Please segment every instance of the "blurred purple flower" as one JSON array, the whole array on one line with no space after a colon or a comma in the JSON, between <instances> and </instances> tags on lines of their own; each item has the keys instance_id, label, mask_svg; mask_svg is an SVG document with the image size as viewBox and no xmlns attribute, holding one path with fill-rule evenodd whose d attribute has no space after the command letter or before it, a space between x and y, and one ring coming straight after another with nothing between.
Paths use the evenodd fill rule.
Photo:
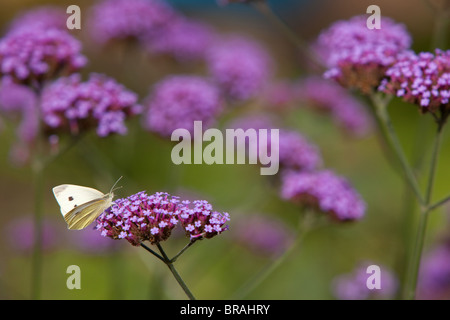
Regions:
<instances>
[{"instance_id":1,"label":"blurred purple flower","mask_svg":"<svg viewBox=\"0 0 450 320\"><path fill-rule=\"evenodd\" d=\"M21 121L16 130L17 140L14 144L10 152L10 156L13 163L19 165L25 164L29 158L29 151L30 147L34 142L37 135L39 121L36 106L37 101L36 96L30 88L7 81L0 81L0 115L2 115L6 118Z\"/></svg>"},{"instance_id":2,"label":"blurred purple flower","mask_svg":"<svg viewBox=\"0 0 450 320\"><path fill-rule=\"evenodd\" d=\"M322 159L318 147L310 142L301 134L295 131L282 129L279 133L279 142L278 146L279 154L279 162L281 167L285 169L290 169L310 171L316 169L322 165ZM271 140L270 145L270 149L276 147Z\"/></svg>"},{"instance_id":3,"label":"blurred purple flower","mask_svg":"<svg viewBox=\"0 0 450 320\"><path fill-rule=\"evenodd\" d=\"M282 177L281 196L282 198L303 206L308 206L328 214L333 218L339 221L346 221L359 220L365 215L366 205L361 197L352 187L347 180L339 176L335 175L332 171L325 170L316 172L304 172L286 171Z\"/></svg>"},{"instance_id":4,"label":"blurred purple flower","mask_svg":"<svg viewBox=\"0 0 450 320\"><path fill-rule=\"evenodd\" d=\"M207 53L207 62L209 71L213 78L225 94L232 100L246 100L255 96L260 92L268 82L271 74L272 61L266 49L252 39L240 36L233 36L228 38L222 39L216 42Z\"/></svg>"},{"instance_id":5,"label":"blurred purple flower","mask_svg":"<svg viewBox=\"0 0 450 320\"><path fill-rule=\"evenodd\" d=\"M194 121L203 121L203 128L210 126L216 119L216 117L222 110L223 105L221 96L216 86L204 78L198 76L182 75L175 75L166 77L155 85L151 94L148 105L149 107L145 125L148 129L161 135L170 137L172 133L175 129L182 128L186 129L193 133Z\"/></svg>"},{"instance_id":6,"label":"blurred purple flower","mask_svg":"<svg viewBox=\"0 0 450 320\"><path fill-rule=\"evenodd\" d=\"M207 25L196 21L183 18L179 18L171 23L164 31L150 37L144 44L149 52L153 53L170 55L180 62L189 62L203 59L205 58L205 54L212 43L215 37L214 31Z\"/></svg>"},{"instance_id":7,"label":"blurred purple flower","mask_svg":"<svg viewBox=\"0 0 450 320\"><path fill-rule=\"evenodd\" d=\"M76 248L85 253L92 254L100 254L111 253L118 249L118 243L110 241L104 237L94 228L87 228L76 232L72 232L68 235L70 236L69 240L72 244Z\"/></svg>"},{"instance_id":8,"label":"blurred purple flower","mask_svg":"<svg viewBox=\"0 0 450 320\"><path fill-rule=\"evenodd\" d=\"M419 105L423 112L429 111L434 112L438 110L442 106L448 108L450 107L450 50L444 51L437 49L435 53L423 52L416 55L412 52L408 52L400 56L397 62L390 68L386 72L387 79L383 80L378 90L403 98L407 102Z\"/></svg>"},{"instance_id":9,"label":"blurred purple flower","mask_svg":"<svg viewBox=\"0 0 450 320\"><path fill-rule=\"evenodd\" d=\"M450 298L450 242L446 241L433 249L425 255L422 261L419 275L418 288L418 299L446 300Z\"/></svg>"},{"instance_id":10,"label":"blurred purple flower","mask_svg":"<svg viewBox=\"0 0 450 320\"><path fill-rule=\"evenodd\" d=\"M187 207L179 215L181 225L184 229L191 240L196 239L211 238L227 230L229 226L224 224L231 219L227 212L221 213L213 210L212 205L204 200L196 200L192 202L194 208L189 208L190 201L186 200L182 202Z\"/></svg>"},{"instance_id":11,"label":"blurred purple flower","mask_svg":"<svg viewBox=\"0 0 450 320\"><path fill-rule=\"evenodd\" d=\"M153 36L158 36L158 33L172 23L173 20L177 18L177 14L166 2L157 0L103 0L91 8L91 13L88 18L89 30L94 41L101 44L105 44L113 40L118 40L135 39L139 40Z\"/></svg>"},{"instance_id":12,"label":"blurred purple flower","mask_svg":"<svg viewBox=\"0 0 450 320\"><path fill-rule=\"evenodd\" d=\"M364 135L371 131L373 123L369 114L365 106L341 87L333 82L317 77L311 77L301 80L296 86L296 96L302 103L319 111L323 111L330 114L336 123L348 133L358 136Z\"/></svg>"},{"instance_id":13,"label":"blurred purple flower","mask_svg":"<svg viewBox=\"0 0 450 320\"><path fill-rule=\"evenodd\" d=\"M293 84L287 81L280 81L268 85L263 93L263 102L268 109L279 112L284 111L291 109L293 104L296 100L295 88Z\"/></svg>"},{"instance_id":14,"label":"blurred purple flower","mask_svg":"<svg viewBox=\"0 0 450 320\"><path fill-rule=\"evenodd\" d=\"M141 113L142 108L137 102L138 98L136 94L128 90L118 83L113 79L100 74L91 74L89 79L85 82L81 81L80 75L76 74L69 77L59 79L46 88L43 93L41 105L44 123L45 123L49 132L68 132L76 136L82 130L96 125L97 134L101 137L104 137L114 133L121 134L126 134L127 129L124 123L127 117Z\"/></svg>"},{"instance_id":15,"label":"blurred purple flower","mask_svg":"<svg viewBox=\"0 0 450 320\"><path fill-rule=\"evenodd\" d=\"M378 299L390 299L394 298L399 285L397 279L393 273L384 266L380 266L380 281L381 289L369 289L366 283L371 274L367 272L367 268L374 263L365 262L360 264L350 273L340 275L333 280L332 290L335 297L340 300L355 300Z\"/></svg>"},{"instance_id":16,"label":"blurred purple flower","mask_svg":"<svg viewBox=\"0 0 450 320\"><path fill-rule=\"evenodd\" d=\"M239 221L235 222L235 226L232 230L233 236L239 243L248 248L255 253L269 256L275 258L283 253L289 246L293 240L294 235L292 230L279 220L271 217L260 215L243 216Z\"/></svg>"},{"instance_id":17,"label":"blurred purple flower","mask_svg":"<svg viewBox=\"0 0 450 320\"><path fill-rule=\"evenodd\" d=\"M20 252L29 253L33 250L35 238L34 237L35 228L33 218L28 216L22 218L14 219L7 224L5 228L5 235L12 249L16 250ZM44 218L42 228L42 247L44 251L49 251L55 248L58 242L58 237L57 230L52 221Z\"/></svg>"},{"instance_id":18,"label":"blurred purple flower","mask_svg":"<svg viewBox=\"0 0 450 320\"><path fill-rule=\"evenodd\" d=\"M317 146L308 141L303 135L296 131L293 130L279 129L279 136L278 145L275 145L270 138L270 133L268 136L267 145L267 149L270 153L273 148L278 148L279 154L279 163L281 167L285 169L306 170L308 171L316 169L322 165L322 160L320 152ZM259 140L258 130L263 129L275 129L275 123L272 118L267 115L261 114L257 114L234 119L229 125L232 129L241 129L245 131L249 129L255 129L257 141L253 141L250 143L256 143L259 149ZM245 142L245 146L237 146L248 148L252 136L250 135Z\"/></svg>"},{"instance_id":19,"label":"blurred purple flower","mask_svg":"<svg viewBox=\"0 0 450 320\"><path fill-rule=\"evenodd\" d=\"M65 11L62 7L47 5L49 6L43 6L37 7L27 11L23 12L16 16L9 26L8 33L19 32L28 29L41 29L45 30L52 29L57 29L62 30L66 28L67 15Z\"/></svg>"},{"instance_id":20,"label":"blurred purple flower","mask_svg":"<svg viewBox=\"0 0 450 320\"><path fill-rule=\"evenodd\" d=\"M366 24L367 20L367 16L356 16L348 20L335 22L327 29L320 34L314 46L314 48L329 69L326 73L325 77L334 79L344 86L350 88L354 87L359 89L364 93L368 94L378 86L386 71L396 60L397 55L410 47L411 43L411 37L404 26L395 22L389 18L383 17L382 25L382 29L368 29Z\"/></svg>"},{"instance_id":21,"label":"blurred purple flower","mask_svg":"<svg viewBox=\"0 0 450 320\"><path fill-rule=\"evenodd\" d=\"M39 89L44 81L58 76L75 72L82 68L86 63L86 58L80 53L81 49L81 44L67 32L56 29L50 29L46 30L38 28L28 28L18 32L14 32L1 39L0 44L0 76L23 84L30 85L35 89Z\"/></svg>"}]
</instances>

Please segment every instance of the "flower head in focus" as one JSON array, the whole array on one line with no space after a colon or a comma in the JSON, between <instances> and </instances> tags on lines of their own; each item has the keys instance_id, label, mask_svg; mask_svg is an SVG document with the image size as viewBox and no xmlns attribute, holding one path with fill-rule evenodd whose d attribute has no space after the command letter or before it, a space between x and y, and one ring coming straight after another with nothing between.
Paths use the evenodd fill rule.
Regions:
<instances>
[{"instance_id":1,"label":"flower head in focus","mask_svg":"<svg viewBox=\"0 0 450 320\"><path fill-rule=\"evenodd\" d=\"M152 195L148 195L144 192L140 192L126 198L116 200L111 207L106 210L98 219L97 229L100 230L102 235L114 239L125 239L133 245L138 246L142 242L147 240L154 244L166 240L170 235L172 230L178 223L178 216L184 207L180 202L178 198L165 193L160 192Z\"/></svg>"},{"instance_id":2,"label":"flower head in focus","mask_svg":"<svg viewBox=\"0 0 450 320\"><path fill-rule=\"evenodd\" d=\"M401 55L396 63L386 71L386 77L380 85L379 90L402 98L407 102L415 104L419 106L423 112L436 112L441 107L448 110L450 106L450 50L444 51L437 49L435 53L424 52L417 54L410 52Z\"/></svg>"},{"instance_id":3,"label":"flower head in focus","mask_svg":"<svg viewBox=\"0 0 450 320\"><path fill-rule=\"evenodd\" d=\"M328 214L338 221L346 221L359 220L364 216L366 209L366 205L362 198L353 188L346 179L339 176L328 170L314 172L301 172L289 171L285 172L282 178L281 195L282 198L303 206L307 206Z\"/></svg>"},{"instance_id":4,"label":"flower head in focus","mask_svg":"<svg viewBox=\"0 0 450 320\"><path fill-rule=\"evenodd\" d=\"M325 74L325 77L333 79L345 87L352 88L357 88L367 95L377 88L387 69L395 63L397 55L408 49L411 44L411 38L405 27L388 18L383 18L383 27L380 29L368 29L366 24L367 16L357 16L348 20L336 22L320 34L314 46L314 48L329 69Z\"/></svg>"},{"instance_id":5,"label":"flower head in focus","mask_svg":"<svg viewBox=\"0 0 450 320\"><path fill-rule=\"evenodd\" d=\"M148 104L149 107L145 125L148 129L166 137L171 135L174 130L180 128L187 129L192 135L194 128L194 121L202 121L204 128L211 125L222 110L223 103L220 93L216 86L205 78L199 76L183 75L173 75L165 78L156 84L150 97Z\"/></svg>"},{"instance_id":6,"label":"flower head in focus","mask_svg":"<svg viewBox=\"0 0 450 320\"><path fill-rule=\"evenodd\" d=\"M59 79L46 88L43 93L41 106L43 120L49 132L67 132L73 135L78 135L81 130L96 126L97 135L104 137L114 133L121 134L125 134L127 131L124 121L130 116L141 113L141 107L137 102L137 94L127 90L113 79L99 74L91 74L89 79L85 82L81 81L80 75L76 74L69 77Z\"/></svg>"},{"instance_id":7,"label":"flower head in focus","mask_svg":"<svg viewBox=\"0 0 450 320\"><path fill-rule=\"evenodd\" d=\"M228 225L224 225L230 220L230 215L226 212L221 213L213 210L212 205L205 200L196 200L192 202L193 208L189 207L190 201L186 200L182 202L187 206L180 215L180 222L186 233L191 239L209 239L219 234L228 229Z\"/></svg>"},{"instance_id":8,"label":"flower head in focus","mask_svg":"<svg viewBox=\"0 0 450 320\"><path fill-rule=\"evenodd\" d=\"M0 76L8 80L31 86L36 89L41 87L44 81L58 76L71 74L81 69L86 63L86 59L81 53L81 43L65 31L54 29L27 28L21 31L11 33L5 36L0 42Z\"/></svg>"},{"instance_id":9,"label":"flower head in focus","mask_svg":"<svg viewBox=\"0 0 450 320\"><path fill-rule=\"evenodd\" d=\"M138 246L142 242L147 240L154 244L168 239L174 227L180 222L187 235L192 239L212 238L229 228L224 224L230 219L228 213L220 213L213 210L211 205L206 200L196 200L192 202L194 208L190 208L190 201L186 200L181 201L178 197L169 195L168 193L160 192L148 196L145 192L140 192L126 198L116 200L111 207L106 210L98 219L97 229L100 230L102 235L114 239L125 239L133 245Z\"/></svg>"},{"instance_id":10,"label":"flower head in focus","mask_svg":"<svg viewBox=\"0 0 450 320\"><path fill-rule=\"evenodd\" d=\"M268 82L270 78L272 65L272 61L266 49L257 42L249 38L238 36L231 37L222 39L214 44L207 53L207 63L209 71L212 77L227 97L232 100L241 101L252 98L258 94Z\"/></svg>"}]
</instances>

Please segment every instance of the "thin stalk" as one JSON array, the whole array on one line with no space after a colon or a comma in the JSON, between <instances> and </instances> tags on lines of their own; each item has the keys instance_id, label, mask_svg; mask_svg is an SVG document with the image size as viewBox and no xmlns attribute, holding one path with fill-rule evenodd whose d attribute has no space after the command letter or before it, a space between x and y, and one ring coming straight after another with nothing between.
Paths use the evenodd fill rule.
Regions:
<instances>
[{"instance_id":1,"label":"thin stalk","mask_svg":"<svg viewBox=\"0 0 450 320\"><path fill-rule=\"evenodd\" d=\"M441 206L450 201L450 195L442 199L431 205L430 204L428 208L430 212Z\"/></svg>"},{"instance_id":2,"label":"thin stalk","mask_svg":"<svg viewBox=\"0 0 450 320\"><path fill-rule=\"evenodd\" d=\"M424 205L425 201L421 193L417 180L411 167L408 162L404 152L390 118L387 110L388 100L384 99L383 100L379 94L374 94L370 97L375 108L376 114L380 121L382 125L382 129L385 131L385 135L388 139L389 144L391 148L395 153L399 160L402 167L403 173L404 171L406 181L412 189L420 204Z\"/></svg>"},{"instance_id":3,"label":"thin stalk","mask_svg":"<svg viewBox=\"0 0 450 320\"><path fill-rule=\"evenodd\" d=\"M32 266L31 298L34 300L40 300L42 279L42 244L43 246L42 236L43 222L42 224L43 210L43 201L44 179L44 166L40 158L36 158L32 166L33 171L34 193L34 242Z\"/></svg>"},{"instance_id":4,"label":"thin stalk","mask_svg":"<svg viewBox=\"0 0 450 320\"><path fill-rule=\"evenodd\" d=\"M237 291L233 297L233 300L240 300L244 298L249 294L255 289L280 267L298 248L302 242L305 236L305 233L299 233L296 238L287 250L279 257L271 262L262 270L258 273L246 283Z\"/></svg>"},{"instance_id":5,"label":"thin stalk","mask_svg":"<svg viewBox=\"0 0 450 320\"><path fill-rule=\"evenodd\" d=\"M165 264L166 264L176 280L186 294L190 300L195 300L195 298L175 268L160 244L158 243L156 244L160 252L164 259Z\"/></svg>"},{"instance_id":6,"label":"thin stalk","mask_svg":"<svg viewBox=\"0 0 450 320\"><path fill-rule=\"evenodd\" d=\"M197 239L195 238L192 240L171 259L170 262L173 263L190 247L195 243Z\"/></svg>"},{"instance_id":7,"label":"thin stalk","mask_svg":"<svg viewBox=\"0 0 450 320\"><path fill-rule=\"evenodd\" d=\"M308 211L303 213L303 215L300 220L298 229L295 240L291 244L282 255L268 264L267 266L248 281L234 294L233 299L239 300L244 298L255 289L283 264L299 247L303 241L306 235L312 228L312 226L315 221L315 212L310 212Z\"/></svg>"},{"instance_id":8,"label":"thin stalk","mask_svg":"<svg viewBox=\"0 0 450 320\"><path fill-rule=\"evenodd\" d=\"M265 0L251 2L251 5L259 12L264 16L277 28L285 35L287 39L293 43L298 49L305 53L308 58L319 67L323 67L323 63L318 57L310 48L310 47L297 33L293 31L291 27L277 15L274 12Z\"/></svg>"},{"instance_id":9,"label":"thin stalk","mask_svg":"<svg viewBox=\"0 0 450 320\"><path fill-rule=\"evenodd\" d=\"M443 124L445 123L445 118L438 124L438 128L434 143L432 155L430 163L430 168L427 186L424 206L422 206L419 221L419 225L417 230L414 248L411 257L407 274L407 280L404 294L406 299L415 299L416 293L418 276L425 238L428 218L430 210L429 204L431 200L434 183L435 179L438 157L441 145Z\"/></svg>"},{"instance_id":10,"label":"thin stalk","mask_svg":"<svg viewBox=\"0 0 450 320\"><path fill-rule=\"evenodd\" d=\"M164 258L150 248L143 243L142 242L140 243L141 247L142 247L149 252L159 259L165 263L165 262Z\"/></svg>"}]
</instances>

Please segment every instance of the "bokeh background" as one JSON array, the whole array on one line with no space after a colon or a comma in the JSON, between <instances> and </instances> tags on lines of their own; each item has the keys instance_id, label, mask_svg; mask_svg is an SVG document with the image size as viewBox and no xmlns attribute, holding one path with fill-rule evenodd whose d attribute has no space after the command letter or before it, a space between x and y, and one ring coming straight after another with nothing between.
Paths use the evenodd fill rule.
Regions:
<instances>
[{"instance_id":1,"label":"bokeh background","mask_svg":"<svg viewBox=\"0 0 450 320\"><path fill-rule=\"evenodd\" d=\"M216 209L231 213L230 230L215 238L197 243L177 261L176 267L198 299L229 299L254 274L270 262L274 257L254 250L238 239L240 219L256 215L276 219L289 233L297 225L299 210L295 205L282 201L270 178L259 175L259 168L248 165L173 165L170 159L171 143L142 130L138 118L128 122L129 134L101 139L92 133L85 137L84 142L71 149L48 167L45 173L45 217L48 227L43 264L42 299L185 299L184 294L163 264L139 247L133 247L124 241L98 239L99 234L89 228L80 232L68 231L51 191L53 186L64 183L80 184L107 191L119 176L124 176L116 196L124 197L141 190L150 192L165 191L176 195L208 200ZM328 223L307 235L298 251L246 298L255 299L335 299L332 288L337 276L351 272L362 262L369 261L391 270L401 281L405 268L405 255L409 246L418 208L402 182L401 176L384 157L375 133L361 138L351 138L342 133L328 117L299 108L290 112L285 122L306 136L320 148L326 167L349 179L368 204L366 215L361 221L343 224ZM10 159L10 150L15 138L14 124L7 123L0 132L0 299L26 299L30 297L32 228L30 223L33 210L33 190L30 166L16 166ZM241 3L219 7L214 0L192 1L167 1L184 14L209 24L220 32L245 34L256 38L266 46L276 62L276 79L297 79L305 73L305 66L294 46L260 14ZM82 31L70 31L84 43L83 52L90 61L82 73L99 72L107 74L137 93L142 101L149 93L152 85L166 74L179 73L203 73L201 66L183 65L167 59L149 60L135 52L104 51L87 40L89 30L82 24ZM330 1L283 0L270 2L275 11L299 34L308 41L313 41L321 31L335 21L362 14L373 1L350 0ZM383 16L388 16L406 25L413 38L413 50L418 51L429 50L435 19L434 12L425 0L378 0ZM411 160L427 163L429 151L417 156L417 142L428 144L433 132L431 117L425 125L418 126L421 115L416 108L396 100L391 104L390 111L404 147ZM0 29L5 30L9 22L20 12L42 5L53 4L65 8L74 1L2 0L0 6ZM448 213L445 207L432 213L425 248L425 252L441 241L449 231ZM450 189L448 134L445 134L436 183L435 201L447 195ZM81 290L68 290L66 286L66 268L74 264L81 267ZM173 255L187 243L187 239L176 234L163 245ZM81 7L83 20L93 1L75 1Z\"/></svg>"}]
</instances>

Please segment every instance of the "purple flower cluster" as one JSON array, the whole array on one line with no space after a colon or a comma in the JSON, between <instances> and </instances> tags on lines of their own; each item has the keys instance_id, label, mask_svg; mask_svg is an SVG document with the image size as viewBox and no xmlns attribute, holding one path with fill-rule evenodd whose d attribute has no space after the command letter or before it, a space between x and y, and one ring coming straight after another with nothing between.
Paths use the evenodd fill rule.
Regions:
<instances>
[{"instance_id":1,"label":"purple flower cluster","mask_svg":"<svg viewBox=\"0 0 450 320\"><path fill-rule=\"evenodd\" d=\"M450 299L450 243L448 240L434 248L426 254L421 264L418 287L418 297L421 299Z\"/></svg>"},{"instance_id":2,"label":"purple flower cluster","mask_svg":"<svg viewBox=\"0 0 450 320\"><path fill-rule=\"evenodd\" d=\"M228 225L224 225L230 220L229 214L225 212L221 213L213 210L212 205L204 200L196 200L192 202L194 208L189 208L190 201L186 200L182 203L186 205L185 209L181 212L179 216L182 227L183 227L190 239L203 238L210 238L228 229Z\"/></svg>"},{"instance_id":3,"label":"purple flower cluster","mask_svg":"<svg viewBox=\"0 0 450 320\"><path fill-rule=\"evenodd\" d=\"M222 90L226 96L233 100L241 101L254 97L268 82L271 72L272 62L266 50L258 43L248 38L236 36L222 39L212 46L207 55L207 63L209 71L213 78Z\"/></svg>"},{"instance_id":4,"label":"purple flower cluster","mask_svg":"<svg viewBox=\"0 0 450 320\"><path fill-rule=\"evenodd\" d=\"M436 50L435 54L424 52L417 54L410 52L401 55L396 63L386 71L387 78L382 81L378 90L403 98L405 101L419 105L424 112L429 111L434 112L442 106L450 107L450 50L444 51L440 50Z\"/></svg>"},{"instance_id":5,"label":"purple flower cluster","mask_svg":"<svg viewBox=\"0 0 450 320\"><path fill-rule=\"evenodd\" d=\"M144 45L150 53L165 54L173 57L180 62L187 62L200 60L205 58L205 54L212 43L214 39L215 35L212 29L208 26L199 22L184 18L180 18L175 20L165 28L164 32L161 32L156 35L150 37L144 41Z\"/></svg>"},{"instance_id":6,"label":"purple flower cluster","mask_svg":"<svg viewBox=\"0 0 450 320\"><path fill-rule=\"evenodd\" d=\"M12 32L0 41L0 76L21 83L35 86L41 84L45 80L64 74L69 74L77 71L86 64L86 59L80 52L81 48L81 44L68 33L57 29L27 28L19 32Z\"/></svg>"},{"instance_id":7,"label":"purple flower cluster","mask_svg":"<svg viewBox=\"0 0 450 320\"><path fill-rule=\"evenodd\" d=\"M346 87L354 87L359 89L365 93L369 93L378 86L387 68L395 62L398 54L408 49L411 44L411 38L405 27L388 18L383 18L381 29L368 29L366 24L367 16L357 16L345 21L340 21L336 22L320 34L315 45L315 49L324 62L330 69L326 72L325 76L336 80L342 85Z\"/></svg>"},{"instance_id":8,"label":"purple flower cluster","mask_svg":"<svg viewBox=\"0 0 450 320\"><path fill-rule=\"evenodd\" d=\"M91 34L93 38L97 43L104 44L113 40L119 40L134 39L141 40L156 35L163 29L169 25L176 15L173 9L165 2L157 0L104 0L92 7L88 23Z\"/></svg>"},{"instance_id":9,"label":"purple flower cluster","mask_svg":"<svg viewBox=\"0 0 450 320\"><path fill-rule=\"evenodd\" d=\"M59 79L46 88L42 95L41 104L43 120L49 132L68 132L76 136L80 130L96 126L97 133L100 137L104 137L114 133L121 134L125 134L127 129L124 123L127 117L141 113L141 106L137 104L137 95L127 90L121 85L111 78L98 74L91 74L90 79L82 83L80 75L76 74L69 77Z\"/></svg>"},{"instance_id":10,"label":"purple flower cluster","mask_svg":"<svg viewBox=\"0 0 450 320\"><path fill-rule=\"evenodd\" d=\"M292 242L294 238L293 231L289 228L281 221L277 219L262 215L253 215L243 217L238 221L232 231L234 235L233 238L256 254L265 255L275 258L282 254Z\"/></svg>"},{"instance_id":11,"label":"purple flower cluster","mask_svg":"<svg viewBox=\"0 0 450 320\"><path fill-rule=\"evenodd\" d=\"M347 132L357 136L361 136L368 133L372 127L372 122L369 114L365 106L340 86L331 81L316 77L309 77L299 82L296 86L296 94L299 101L319 111L323 111L330 114L336 123Z\"/></svg>"},{"instance_id":12,"label":"purple flower cluster","mask_svg":"<svg viewBox=\"0 0 450 320\"><path fill-rule=\"evenodd\" d=\"M163 136L170 137L172 133L175 129L182 128L186 129L193 133L194 121L203 121L203 128L207 127L213 123L218 115L222 110L222 99L219 91L216 86L206 79L200 76L180 75L175 76L168 76L156 84L150 98L148 103L149 109L146 120L146 128Z\"/></svg>"},{"instance_id":13,"label":"purple flower cluster","mask_svg":"<svg viewBox=\"0 0 450 320\"><path fill-rule=\"evenodd\" d=\"M52 29L56 29L63 30L66 26L66 22L67 16L65 12L61 7L53 6L41 6L35 9L29 10L20 14L11 22L9 26L8 33L17 32L27 29L41 29L45 30Z\"/></svg>"},{"instance_id":14,"label":"purple flower cluster","mask_svg":"<svg viewBox=\"0 0 450 320\"><path fill-rule=\"evenodd\" d=\"M220 213L212 210L212 206L207 201L201 200L197 200L193 202L194 208L189 208L190 201L180 201L179 197L172 196L166 193L160 192L153 195L148 195L144 192L140 192L126 198L116 200L111 207L106 210L98 219L97 229L100 230L102 235L114 239L125 239L135 246L138 246L142 242L147 240L154 244L168 239L173 229L180 221L182 226L191 239L210 238L228 229L224 224L230 219L228 213Z\"/></svg>"},{"instance_id":15,"label":"purple flower cluster","mask_svg":"<svg viewBox=\"0 0 450 320\"><path fill-rule=\"evenodd\" d=\"M379 267L381 271L380 282L381 289L371 290L368 288L366 283L369 276L367 273L367 267L374 264L369 262L361 263L350 273L340 275L334 279L332 290L336 298L340 300L355 300L378 299L390 299L394 298L399 286L398 281L394 274L390 270L383 266Z\"/></svg>"},{"instance_id":16,"label":"purple flower cluster","mask_svg":"<svg viewBox=\"0 0 450 320\"><path fill-rule=\"evenodd\" d=\"M318 147L310 142L298 132L289 130L279 130L279 141L278 146L276 146L271 140L269 150L273 148L278 147L279 152L279 162L281 167L285 169L289 169L307 171L315 170L322 165L322 158L320 153Z\"/></svg>"},{"instance_id":17,"label":"purple flower cluster","mask_svg":"<svg viewBox=\"0 0 450 320\"><path fill-rule=\"evenodd\" d=\"M333 218L339 221L344 221L359 220L364 216L366 208L366 204L358 193L352 187L346 179L336 175L332 171L326 170L315 172L299 172L289 171L284 174L282 178L281 197L292 202L313 208L328 214Z\"/></svg>"}]
</instances>

